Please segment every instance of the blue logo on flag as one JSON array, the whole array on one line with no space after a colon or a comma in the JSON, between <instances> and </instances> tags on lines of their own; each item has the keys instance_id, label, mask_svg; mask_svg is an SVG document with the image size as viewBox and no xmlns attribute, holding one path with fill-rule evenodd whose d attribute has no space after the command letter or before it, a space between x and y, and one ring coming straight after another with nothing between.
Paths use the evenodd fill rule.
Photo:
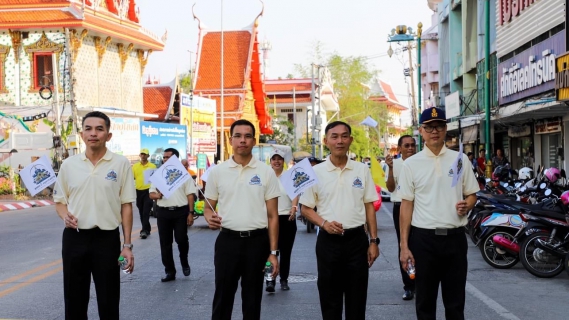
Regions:
<instances>
[{"instance_id":1,"label":"blue logo on flag","mask_svg":"<svg viewBox=\"0 0 569 320\"><path fill-rule=\"evenodd\" d=\"M296 189L297 188L306 182L308 182L310 178L306 173L301 171L297 171L297 169L296 168L292 176L293 185Z\"/></svg>"},{"instance_id":2,"label":"blue logo on flag","mask_svg":"<svg viewBox=\"0 0 569 320\"><path fill-rule=\"evenodd\" d=\"M183 173L179 170L177 169L173 166L169 166L164 170L166 174L164 178L166 179L166 183L169 187L170 186L183 176Z\"/></svg>"},{"instance_id":3,"label":"blue logo on flag","mask_svg":"<svg viewBox=\"0 0 569 320\"><path fill-rule=\"evenodd\" d=\"M31 170L33 172L32 174L33 182L36 186L40 184L44 181L50 178L51 176L50 172L41 165L34 165Z\"/></svg>"}]
</instances>

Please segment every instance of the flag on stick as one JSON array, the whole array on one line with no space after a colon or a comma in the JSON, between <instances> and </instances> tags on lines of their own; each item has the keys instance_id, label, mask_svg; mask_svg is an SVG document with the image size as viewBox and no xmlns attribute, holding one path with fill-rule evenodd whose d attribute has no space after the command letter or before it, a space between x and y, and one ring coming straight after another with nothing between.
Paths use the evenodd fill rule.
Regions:
<instances>
[{"instance_id":1,"label":"flag on stick","mask_svg":"<svg viewBox=\"0 0 569 320\"><path fill-rule=\"evenodd\" d=\"M379 163L375 158L376 157L371 157L371 173L374 183L379 186L383 189L387 190L385 175L385 173L383 169Z\"/></svg>"}]
</instances>

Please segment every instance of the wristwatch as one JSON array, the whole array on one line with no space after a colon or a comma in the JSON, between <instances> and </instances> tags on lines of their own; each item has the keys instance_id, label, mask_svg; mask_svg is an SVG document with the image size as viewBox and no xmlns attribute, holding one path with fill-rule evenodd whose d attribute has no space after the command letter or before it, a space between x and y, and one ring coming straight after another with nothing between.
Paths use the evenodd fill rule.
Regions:
<instances>
[{"instance_id":1,"label":"wristwatch","mask_svg":"<svg viewBox=\"0 0 569 320\"><path fill-rule=\"evenodd\" d=\"M190 211L188 212L192 215L195 215L195 211Z\"/></svg>"},{"instance_id":2,"label":"wristwatch","mask_svg":"<svg viewBox=\"0 0 569 320\"><path fill-rule=\"evenodd\" d=\"M273 255L277 256L278 258L280 251L278 250L274 250L270 251L270 254Z\"/></svg>"},{"instance_id":3,"label":"wristwatch","mask_svg":"<svg viewBox=\"0 0 569 320\"><path fill-rule=\"evenodd\" d=\"M370 244L374 243L378 245L380 244L380 238L378 237L376 238L370 238Z\"/></svg>"},{"instance_id":4,"label":"wristwatch","mask_svg":"<svg viewBox=\"0 0 569 320\"><path fill-rule=\"evenodd\" d=\"M123 244L123 249L125 248L129 248L131 251L133 248L133 244Z\"/></svg>"}]
</instances>

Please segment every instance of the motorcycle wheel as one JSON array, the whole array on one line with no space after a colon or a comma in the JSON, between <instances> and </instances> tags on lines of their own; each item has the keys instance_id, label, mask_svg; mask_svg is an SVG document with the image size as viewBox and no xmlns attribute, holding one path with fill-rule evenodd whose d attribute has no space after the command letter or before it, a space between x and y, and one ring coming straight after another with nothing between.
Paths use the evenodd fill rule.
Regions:
<instances>
[{"instance_id":1,"label":"motorcycle wheel","mask_svg":"<svg viewBox=\"0 0 569 320\"><path fill-rule=\"evenodd\" d=\"M569 274L569 253L565 256L564 265L565 269L568 274Z\"/></svg>"},{"instance_id":2,"label":"motorcycle wheel","mask_svg":"<svg viewBox=\"0 0 569 320\"><path fill-rule=\"evenodd\" d=\"M536 232L536 233L529 235L522 243L520 247L520 259L526 270L536 277L545 278L551 278L560 274L564 268L564 259L553 256L536 247L536 240L540 239L548 241L551 235L547 232ZM554 242L559 243L559 239L554 239Z\"/></svg>"},{"instance_id":3,"label":"motorcycle wheel","mask_svg":"<svg viewBox=\"0 0 569 320\"><path fill-rule=\"evenodd\" d=\"M509 253L502 249L496 247L493 241L493 237L496 235L500 235L509 240L513 240L514 236L514 232L507 230L495 230L487 236L482 239L479 246L483 259L491 266L498 269L507 269L512 267L518 263L519 259L519 255L513 255Z\"/></svg>"}]
</instances>

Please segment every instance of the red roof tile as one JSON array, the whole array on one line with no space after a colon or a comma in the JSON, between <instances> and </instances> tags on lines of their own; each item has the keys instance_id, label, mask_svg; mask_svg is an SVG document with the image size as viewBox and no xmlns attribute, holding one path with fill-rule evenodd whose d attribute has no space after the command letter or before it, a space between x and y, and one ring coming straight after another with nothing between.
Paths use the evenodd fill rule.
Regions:
<instances>
[{"instance_id":1,"label":"red roof tile","mask_svg":"<svg viewBox=\"0 0 569 320\"><path fill-rule=\"evenodd\" d=\"M224 96L224 112L238 112L240 109L240 96L236 96L232 95L233 96ZM217 109L217 110L218 117L221 111L221 97L219 96L212 96L207 98L213 99L216 101Z\"/></svg>"},{"instance_id":2,"label":"red roof tile","mask_svg":"<svg viewBox=\"0 0 569 320\"><path fill-rule=\"evenodd\" d=\"M283 104L292 104L296 99L296 103L309 103L312 101L310 96L303 95L301 96L297 95L295 100L294 98L288 95L286 96L281 96L277 95L276 97L276 101L277 105L282 103ZM271 95L269 95L268 98L268 103L269 107L272 107L275 98Z\"/></svg>"},{"instance_id":3,"label":"red roof tile","mask_svg":"<svg viewBox=\"0 0 569 320\"><path fill-rule=\"evenodd\" d=\"M224 89L244 88L245 80L245 71L248 67L249 50L251 43L251 33L248 31L228 31L224 33ZM220 71L221 59L221 32L208 32L203 37L201 45L200 59L197 71L198 72L195 90L220 89L221 87Z\"/></svg>"},{"instance_id":4,"label":"red roof tile","mask_svg":"<svg viewBox=\"0 0 569 320\"><path fill-rule=\"evenodd\" d=\"M292 92L294 87L297 92L302 91L311 91L312 87L310 82L306 83L304 79L297 79L301 81L294 82L294 79L283 79L282 81L268 80L265 81L265 91L268 92L286 92L284 93Z\"/></svg>"},{"instance_id":5,"label":"red roof tile","mask_svg":"<svg viewBox=\"0 0 569 320\"><path fill-rule=\"evenodd\" d=\"M397 103L399 102L396 97L391 86L392 85L390 85L383 81L379 80L379 82L383 90L386 97L393 101Z\"/></svg>"},{"instance_id":6,"label":"red roof tile","mask_svg":"<svg viewBox=\"0 0 569 320\"><path fill-rule=\"evenodd\" d=\"M6 23L18 23L23 25L27 25L31 23L39 23L45 25L51 22L66 21L71 21L78 20L70 12L66 12L59 10L55 9L53 10L31 11L21 12L23 11L0 11L0 25Z\"/></svg>"},{"instance_id":7,"label":"red roof tile","mask_svg":"<svg viewBox=\"0 0 569 320\"><path fill-rule=\"evenodd\" d=\"M154 86L150 87L143 87L143 99L144 113L155 114L159 116L158 119L149 118L144 120L162 120L166 118L166 114L172 101L172 88L168 86Z\"/></svg>"}]
</instances>

